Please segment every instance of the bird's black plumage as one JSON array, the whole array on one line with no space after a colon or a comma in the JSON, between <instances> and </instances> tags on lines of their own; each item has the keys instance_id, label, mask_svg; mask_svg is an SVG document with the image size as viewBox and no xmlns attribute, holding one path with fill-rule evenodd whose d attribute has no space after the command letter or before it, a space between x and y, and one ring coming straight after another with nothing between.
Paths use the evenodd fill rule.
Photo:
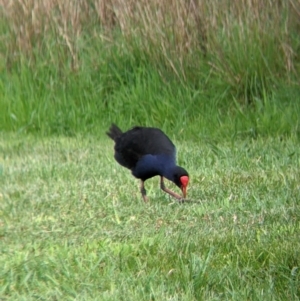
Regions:
<instances>
[{"instance_id":1,"label":"bird's black plumage","mask_svg":"<svg viewBox=\"0 0 300 301\"><path fill-rule=\"evenodd\" d=\"M137 126L123 133L114 123L106 134L115 141L115 160L121 165L131 170L133 175L138 178L143 182L152 177L157 175L165 177L175 183L180 188L182 184L180 179L183 175L189 177L187 171L181 167L176 165L176 148L170 139L158 128L142 127ZM163 179L162 177L161 182L163 185Z\"/></svg>"},{"instance_id":2,"label":"bird's black plumage","mask_svg":"<svg viewBox=\"0 0 300 301\"><path fill-rule=\"evenodd\" d=\"M176 150L174 145L168 137L159 129L155 128L139 127L135 127L128 131L124 133L115 125L112 125L109 132L107 133L115 142L115 158L119 164L130 169L135 168L136 164L143 156L151 154L152 155L165 155L174 160L175 161L176 154Z\"/></svg>"}]
</instances>

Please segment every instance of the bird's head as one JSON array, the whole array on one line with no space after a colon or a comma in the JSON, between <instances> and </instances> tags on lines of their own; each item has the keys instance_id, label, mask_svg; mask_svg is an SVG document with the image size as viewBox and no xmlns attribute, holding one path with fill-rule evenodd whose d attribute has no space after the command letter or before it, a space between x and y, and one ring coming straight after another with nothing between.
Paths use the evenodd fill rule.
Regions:
<instances>
[{"instance_id":1,"label":"bird's head","mask_svg":"<svg viewBox=\"0 0 300 301\"><path fill-rule=\"evenodd\" d=\"M187 171L183 168L179 166L177 166L174 173L174 182L181 190L183 194L183 197L186 198L188 182L189 182L189 175Z\"/></svg>"}]
</instances>

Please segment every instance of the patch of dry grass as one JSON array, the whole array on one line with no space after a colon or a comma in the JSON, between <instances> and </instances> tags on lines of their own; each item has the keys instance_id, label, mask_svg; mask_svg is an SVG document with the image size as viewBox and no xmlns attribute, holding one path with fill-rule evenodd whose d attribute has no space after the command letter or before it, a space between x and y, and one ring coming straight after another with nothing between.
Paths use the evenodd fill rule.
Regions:
<instances>
[{"instance_id":1,"label":"patch of dry grass","mask_svg":"<svg viewBox=\"0 0 300 301\"><path fill-rule=\"evenodd\" d=\"M209 64L214 72L226 75L233 84L238 84L242 81L243 73L236 72L232 59L227 57L231 51L234 56L238 52L244 51L243 60L251 54L251 44L257 44L255 50L265 52L272 46L282 60L277 64L280 68L278 72L283 72L289 73L295 71L295 65L299 59L293 44L293 35L299 30L300 22L300 2L295 0L277 1L238 0L234 1L182 0L151 1L91 0L74 1L70 0L1 0L2 13L5 17L10 32L2 38L7 55L10 60L18 59L19 52L32 58L37 54L38 50L45 51L45 46L50 53L60 48L62 61L67 57L71 60L71 66L74 70L80 66L80 40L87 36L96 41L119 45L121 39L114 39L114 34L117 30L125 40L129 49L135 45L155 59L161 59L178 76L186 77L186 65L195 63L194 53L209 57ZM55 44L48 42L53 38ZM267 55L262 54L263 58L268 59Z\"/></svg>"}]
</instances>

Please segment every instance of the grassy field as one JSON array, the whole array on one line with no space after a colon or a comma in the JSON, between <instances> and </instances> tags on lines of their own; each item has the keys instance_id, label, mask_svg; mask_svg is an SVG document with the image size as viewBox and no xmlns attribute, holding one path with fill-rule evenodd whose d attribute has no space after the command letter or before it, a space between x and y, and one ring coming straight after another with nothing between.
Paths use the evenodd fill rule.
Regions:
<instances>
[{"instance_id":1,"label":"grassy field","mask_svg":"<svg viewBox=\"0 0 300 301\"><path fill-rule=\"evenodd\" d=\"M204 135L216 138L232 136L251 131L256 135L286 135L299 133L300 57L300 2L295 0L281 1L268 1L262 6L257 0L190 0L145 1L93 0L74 1L70 0L3 0L0 4L0 112L0 129L25 133L59 134L71 136L77 133L97 133L114 121L127 127L137 124L155 125L178 133L185 129L185 135L191 136Z\"/></svg>"},{"instance_id":2,"label":"grassy field","mask_svg":"<svg viewBox=\"0 0 300 301\"><path fill-rule=\"evenodd\" d=\"M223 300L300 301L300 78L300 2L295 0L279 1L233 0L132 0L128 1L110 0L0 0L0 300L164 300L197 301ZM179 204L159 190L159 178L145 182L150 202L143 203L139 190L139 182L113 160L113 142L104 135L112 121L125 130L135 125L157 126L164 130L177 145L179 164L189 171L191 179L188 191L189 203Z\"/></svg>"},{"instance_id":3,"label":"grassy field","mask_svg":"<svg viewBox=\"0 0 300 301\"><path fill-rule=\"evenodd\" d=\"M299 248L300 220L299 194L300 161L298 141L292 138L243 139L233 143L207 144L200 141L178 142L179 161L192 174L188 196L194 203L179 204L160 191L157 177L146 182L150 200L148 204L143 203L138 187L139 183L123 168L114 161L111 141L103 135L99 137L45 138L12 134L1 134L0 213L1 220L0 245L0 300L230 300L300 300Z\"/></svg>"}]
</instances>

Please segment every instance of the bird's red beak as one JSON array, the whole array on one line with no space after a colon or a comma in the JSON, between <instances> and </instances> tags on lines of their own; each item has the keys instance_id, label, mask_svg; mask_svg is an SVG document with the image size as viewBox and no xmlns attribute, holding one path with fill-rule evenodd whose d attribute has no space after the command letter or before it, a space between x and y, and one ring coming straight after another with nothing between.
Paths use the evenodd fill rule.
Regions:
<instances>
[{"instance_id":1,"label":"bird's red beak","mask_svg":"<svg viewBox=\"0 0 300 301\"><path fill-rule=\"evenodd\" d=\"M186 197L186 187L182 186L181 188L183 195L184 200Z\"/></svg>"},{"instance_id":2,"label":"bird's red beak","mask_svg":"<svg viewBox=\"0 0 300 301\"><path fill-rule=\"evenodd\" d=\"M184 198L186 198L186 197L187 191L186 193L188 183L189 181L189 177L187 176L181 176L180 179L181 184L181 188L183 195Z\"/></svg>"}]
</instances>

